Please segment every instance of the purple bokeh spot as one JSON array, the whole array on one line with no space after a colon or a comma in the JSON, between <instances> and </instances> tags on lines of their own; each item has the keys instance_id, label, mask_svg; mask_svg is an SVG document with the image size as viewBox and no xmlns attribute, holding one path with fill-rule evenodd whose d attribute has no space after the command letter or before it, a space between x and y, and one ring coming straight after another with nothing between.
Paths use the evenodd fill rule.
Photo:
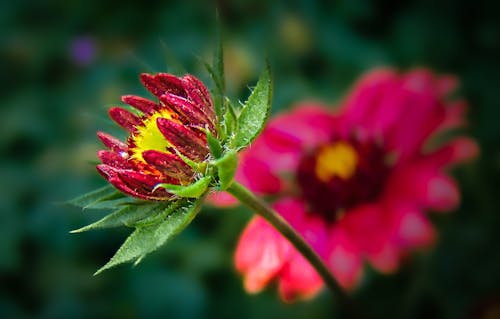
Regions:
<instances>
[{"instance_id":1,"label":"purple bokeh spot","mask_svg":"<svg viewBox=\"0 0 500 319\"><path fill-rule=\"evenodd\" d=\"M96 44L94 39L85 35L84 37L78 37L74 39L71 43L70 48L70 56L72 61L76 64L83 66L88 65L95 59L96 55Z\"/></svg>"}]
</instances>

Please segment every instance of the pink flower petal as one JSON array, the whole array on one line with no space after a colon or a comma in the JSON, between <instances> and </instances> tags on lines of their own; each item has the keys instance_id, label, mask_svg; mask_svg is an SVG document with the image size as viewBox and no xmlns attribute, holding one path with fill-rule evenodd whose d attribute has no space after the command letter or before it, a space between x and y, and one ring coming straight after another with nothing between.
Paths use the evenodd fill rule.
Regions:
<instances>
[{"instance_id":1,"label":"pink flower petal","mask_svg":"<svg viewBox=\"0 0 500 319\"><path fill-rule=\"evenodd\" d=\"M289 257L291 246L276 230L260 217L254 217L247 226L241 236L236 249L235 260L235 265L238 271L243 273L245 289L249 292L254 293L259 291L264 288L267 284L281 269Z\"/></svg>"},{"instance_id":2,"label":"pink flower petal","mask_svg":"<svg viewBox=\"0 0 500 319\"><path fill-rule=\"evenodd\" d=\"M345 233L345 232L338 227L334 226L329 239L328 248L327 264L335 277L341 286L346 289L353 289L360 281L362 274L362 262L361 253L359 249Z\"/></svg>"},{"instance_id":3,"label":"pink flower petal","mask_svg":"<svg viewBox=\"0 0 500 319\"><path fill-rule=\"evenodd\" d=\"M276 117L268 123L269 130L274 131L274 134L280 134L290 140L295 140L302 145L302 149L307 148L313 148L322 143L329 141L332 136L335 121L333 116L325 106L319 103L311 102L306 102L294 106L291 113L280 115ZM269 141L272 150L274 146L279 149L278 145L272 144L273 140Z\"/></svg>"},{"instance_id":4,"label":"pink flower petal","mask_svg":"<svg viewBox=\"0 0 500 319\"><path fill-rule=\"evenodd\" d=\"M362 77L355 85L347 97L342 103L342 109L341 113L343 126L342 131L350 132L357 127L362 127L373 120L372 113L377 107L384 96L385 92L390 91L397 79L397 75L393 69L380 68L369 72Z\"/></svg>"},{"instance_id":5,"label":"pink flower petal","mask_svg":"<svg viewBox=\"0 0 500 319\"><path fill-rule=\"evenodd\" d=\"M445 75L439 77L436 82L436 85L438 93L439 94L444 97L454 91L459 85L459 80L456 76L450 75Z\"/></svg>"},{"instance_id":6,"label":"pink flower petal","mask_svg":"<svg viewBox=\"0 0 500 319\"><path fill-rule=\"evenodd\" d=\"M218 207L231 207L235 206L239 204L239 201L233 197L233 196L226 192L211 192L207 197L207 202Z\"/></svg>"},{"instance_id":7,"label":"pink flower petal","mask_svg":"<svg viewBox=\"0 0 500 319\"><path fill-rule=\"evenodd\" d=\"M395 218L394 226L395 232L395 239L398 245L402 247L412 248L421 247L428 247L435 243L436 239L436 233L429 221L420 211L410 206L398 206L394 212Z\"/></svg>"},{"instance_id":8,"label":"pink flower petal","mask_svg":"<svg viewBox=\"0 0 500 319\"><path fill-rule=\"evenodd\" d=\"M465 116L467 109L467 103L463 100L460 100L449 103L445 108L445 114L443 122L440 125L437 130L439 132L448 130L463 126L466 124Z\"/></svg>"},{"instance_id":9,"label":"pink flower petal","mask_svg":"<svg viewBox=\"0 0 500 319\"><path fill-rule=\"evenodd\" d=\"M391 216L387 215L383 207L379 204L365 204L347 212L345 216L339 223L338 227L347 233L346 234L363 255L366 256L375 268L382 272L392 272L397 268L399 261L399 253L396 246L392 242L392 229Z\"/></svg>"},{"instance_id":10,"label":"pink flower petal","mask_svg":"<svg viewBox=\"0 0 500 319\"><path fill-rule=\"evenodd\" d=\"M236 179L253 191L260 194L274 194L280 192L283 186L279 177L272 172L266 162L256 158L247 156L241 159L236 175Z\"/></svg>"},{"instance_id":11,"label":"pink flower petal","mask_svg":"<svg viewBox=\"0 0 500 319\"><path fill-rule=\"evenodd\" d=\"M292 302L298 299L308 299L314 297L320 290L323 286L323 281L316 271L302 255L295 250L279 275L279 292L282 299L287 302Z\"/></svg>"},{"instance_id":12,"label":"pink flower petal","mask_svg":"<svg viewBox=\"0 0 500 319\"><path fill-rule=\"evenodd\" d=\"M469 161L475 158L479 155L479 147L477 143L472 139L464 136L460 136L455 138L451 141L437 150L428 155L423 158L423 162L424 161L437 168L441 168L463 162Z\"/></svg>"},{"instance_id":13,"label":"pink flower petal","mask_svg":"<svg viewBox=\"0 0 500 319\"><path fill-rule=\"evenodd\" d=\"M387 136L389 147L398 152L399 156L398 160L402 161L418 154L424 142L439 126L445 120L445 111L443 103L439 99L440 97L435 87L435 80L430 72L418 69L404 75L402 79L402 88L406 93L406 99L394 107L404 108L396 125L392 128L389 136Z\"/></svg>"},{"instance_id":14,"label":"pink flower petal","mask_svg":"<svg viewBox=\"0 0 500 319\"><path fill-rule=\"evenodd\" d=\"M398 269L400 261L400 250L396 246L391 243L387 241L381 246L376 249L366 252L366 256L375 269L383 273L392 273Z\"/></svg>"},{"instance_id":15,"label":"pink flower petal","mask_svg":"<svg viewBox=\"0 0 500 319\"><path fill-rule=\"evenodd\" d=\"M399 168L390 178L384 192L384 196L388 202L395 198L402 201L411 202L423 208L428 208L440 211L445 211L454 209L458 205L460 198L456 184L451 178L442 174L435 168L428 165L414 164L403 168Z\"/></svg>"}]
</instances>

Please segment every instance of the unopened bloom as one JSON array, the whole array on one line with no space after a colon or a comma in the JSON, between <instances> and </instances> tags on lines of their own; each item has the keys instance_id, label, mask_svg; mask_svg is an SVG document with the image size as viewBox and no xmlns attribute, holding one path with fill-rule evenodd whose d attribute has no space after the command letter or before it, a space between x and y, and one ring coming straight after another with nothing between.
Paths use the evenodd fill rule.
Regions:
<instances>
[{"instance_id":1,"label":"unopened bloom","mask_svg":"<svg viewBox=\"0 0 500 319\"><path fill-rule=\"evenodd\" d=\"M464 124L465 102L458 100L448 100L446 95L456 87L456 79L448 76L439 77L426 70L417 69L402 75L390 69L379 69L365 75L341 104L339 111L334 113L319 103L302 103L292 110L273 119L253 145L242 154L236 179L258 194L274 199L273 206L309 243L323 259L340 284L347 289L355 287L362 277L362 266L364 259L381 272L388 273L397 269L403 257L413 249L432 245L436 239L436 232L425 215L428 210L443 212L454 209L458 205L460 196L455 181L446 174L445 169L454 164L475 157L479 151L473 139L461 136L439 143L433 137ZM277 280L280 293L284 300L314 296L324 283L312 267L289 242L260 217L254 217L242 233L235 255L236 268L243 274L246 289L250 292L260 291L273 279ZM220 194L218 203L226 203L231 200Z\"/></svg>"},{"instance_id":2,"label":"unopened bloom","mask_svg":"<svg viewBox=\"0 0 500 319\"><path fill-rule=\"evenodd\" d=\"M198 79L190 75L179 77L164 73L154 75L141 74L141 82L155 96L156 102L141 97L130 95L122 96L122 101L140 112L134 113L119 107L110 108L109 116L129 133L127 141L123 142L112 136L99 131L98 136L108 149L99 151L98 155L102 163L96 167L99 173L118 189L128 195L147 200L168 200L173 196L163 188L155 188L160 184L188 185L196 180L196 172L186 163L184 159L199 163L207 160L209 153L206 138L207 130L216 136L214 106L207 89Z\"/></svg>"}]
</instances>

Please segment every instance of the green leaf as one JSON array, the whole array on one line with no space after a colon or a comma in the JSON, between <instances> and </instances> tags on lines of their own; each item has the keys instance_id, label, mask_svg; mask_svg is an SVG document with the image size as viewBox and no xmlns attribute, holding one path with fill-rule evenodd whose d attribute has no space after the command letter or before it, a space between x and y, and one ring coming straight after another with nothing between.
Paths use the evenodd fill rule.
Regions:
<instances>
[{"instance_id":1,"label":"green leaf","mask_svg":"<svg viewBox=\"0 0 500 319\"><path fill-rule=\"evenodd\" d=\"M218 135L223 137L225 132L221 128L221 124L225 111L224 97L225 91L224 61L222 27L219 17L217 14L216 31L215 29L216 37L216 45L213 57L212 66L201 58L200 60L206 68L215 85L213 92L213 97L215 113L217 118L216 124Z\"/></svg>"},{"instance_id":2,"label":"green leaf","mask_svg":"<svg viewBox=\"0 0 500 319\"><path fill-rule=\"evenodd\" d=\"M75 206L84 208L88 208L97 203L106 200L117 199L115 198L126 197L118 191L112 185L108 185L103 187L85 194L73 199L66 202L68 204Z\"/></svg>"},{"instance_id":3,"label":"green leaf","mask_svg":"<svg viewBox=\"0 0 500 319\"><path fill-rule=\"evenodd\" d=\"M258 135L262 130L269 115L270 111L272 95L272 84L269 66L268 65L260 77L260 78L256 86L252 92L248 100L245 104L238 118L237 124L238 123L237 131L233 144L237 150L244 148L250 144Z\"/></svg>"},{"instance_id":4,"label":"green leaf","mask_svg":"<svg viewBox=\"0 0 500 319\"><path fill-rule=\"evenodd\" d=\"M211 181L212 177L210 176L205 176L195 182L191 184L186 186L165 183L159 184L154 188L163 188L167 190L167 191L180 197L193 198L197 198L203 195L206 191Z\"/></svg>"},{"instance_id":5,"label":"green leaf","mask_svg":"<svg viewBox=\"0 0 500 319\"><path fill-rule=\"evenodd\" d=\"M97 201L86 206L82 208L85 209L111 209L126 205L140 205L141 203L145 203L145 201L141 200L131 197L125 196L125 197L114 199L106 200L108 199Z\"/></svg>"},{"instance_id":6,"label":"green leaf","mask_svg":"<svg viewBox=\"0 0 500 319\"><path fill-rule=\"evenodd\" d=\"M224 77L224 52L223 43L222 26L219 15L217 12L216 32L217 38L217 45L214 56L213 66L219 85L220 93L223 95L226 88L226 83ZM222 116L222 111L218 116Z\"/></svg>"},{"instance_id":7,"label":"green leaf","mask_svg":"<svg viewBox=\"0 0 500 319\"><path fill-rule=\"evenodd\" d=\"M84 227L72 231L69 233L79 233L95 229L119 227L124 226L134 226L139 221L156 216L160 214L174 204L171 202L163 202L156 204L128 205L104 217L100 220Z\"/></svg>"},{"instance_id":8,"label":"green leaf","mask_svg":"<svg viewBox=\"0 0 500 319\"><path fill-rule=\"evenodd\" d=\"M109 262L99 269L94 275L100 274L103 271L120 264L134 260L138 262L146 255L154 251L164 244L174 236L184 229L191 222L198 212L201 206L202 199L198 199L187 202L184 206L177 209L167 216L160 222L153 225L142 227L138 227L126 240Z\"/></svg>"},{"instance_id":9,"label":"green leaf","mask_svg":"<svg viewBox=\"0 0 500 319\"><path fill-rule=\"evenodd\" d=\"M228 151L221 159L216 162L216 165L218 169L218 173L220 186L220 190L224 190L228 188L231 184L234 178L235 173L237 168L238 160L236 151Z\"/></svg>"},{"instance_id":10,"label":"green leaf","mask_svg":"<svg viewBox=\"0 0 500 319\"><path fill-rule=\"evenodd\" d=\"M148 215L147 217L136 221L131 222L125 226L140 227L148 226L156 224L162 220L168 215L180 207L182 207L187 204L190 199L186 198L182 198L174 201L170 201L169 204L163 212Z\"/></svg>"},{"instance_id":11,"label":"green leaf","mask_svg":"<svg viewBox=\"0 0 500 319\"><path fill-rule=\"evenodd\" d=\"M207 136L207 140L209 147L211 153L216 159L221 157L223 152L223 151L222 147L218 139L212 135L208 130L206 136Z\"/></svg>"},{"instance_id":12,"label":"green leaf","mask_svg":"<svg viewBox=\"0 0 500 319\"><path fill-rule=\"evenodd\" d=\"M165 60L167 67L168 72L174 74L179 75L188 73L182 64L171 49L166 43L163 39L160 39L160 42L164 56L165 56Z\"/></svg>"}]
</instances>

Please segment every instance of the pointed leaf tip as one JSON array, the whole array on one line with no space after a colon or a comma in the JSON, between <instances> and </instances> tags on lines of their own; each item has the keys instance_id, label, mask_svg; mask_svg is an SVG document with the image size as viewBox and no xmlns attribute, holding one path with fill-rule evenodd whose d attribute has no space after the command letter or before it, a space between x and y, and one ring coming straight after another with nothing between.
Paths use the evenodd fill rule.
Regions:
<instances>
[{"instance_id":1,"label":"pointed leaf tip","mask_svg":"<svg viewBox=\"0 0 500 319\"><path fill-rule=\"evenodd\" d=\"M128 205L119 209L112 213L93 223L77 229L70 231L70 233L79 233L96 229L111 228L125 226L135 225L136 223L146 219L151 219L160 214L174 204L174 202L164 202L156 204L132 205Z\"/></svg>"},{"instance_id":2,"label":"pointed leaf tip","mask_svg":"<svg viewBox=\"0 0 500 319\"><path fill-rule=\"evenodd\" d=\"M265 70L261 75L257 84L244 106L238 118L237 122L238 124L236 134L234 138L233 144L236 149L242 149L249 145L261 132L268 118L270 113L272 94L272 83L269 65L267 65Z\"/></svg>"},{"instance_id":3,"label":"pointed leaf tip","mask_svg":"<svg viewBox=\"0 0 500 319\"><path fill-rule=\"evenodd\" d=\"M118 191L114 187L110 185L105 186L70 200L65 203L71 205L78 207L80 207L84 209L89 208L93 208L93 205L106 200L117 199L121 197L126 197Z\"/></svg>"}]
</instances>

